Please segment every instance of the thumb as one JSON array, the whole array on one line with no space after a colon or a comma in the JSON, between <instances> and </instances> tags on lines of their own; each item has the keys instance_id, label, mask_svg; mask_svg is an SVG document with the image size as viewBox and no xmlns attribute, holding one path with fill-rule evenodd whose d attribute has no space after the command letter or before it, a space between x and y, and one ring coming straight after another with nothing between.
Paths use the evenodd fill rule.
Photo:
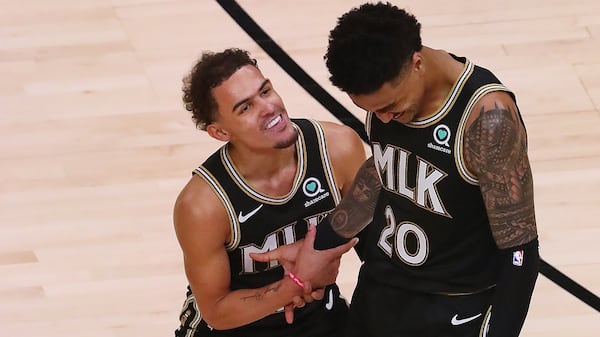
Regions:
<instances>
[{"instance_id":1,"label":"thumb","mask_svg":"<svg viewBox=\"0 0 600 337\"><path fill-rule=\"evenodd\" d=\"M304 239L304 244L302 245L308 245L308 247L313 247L316 235L316 226L312 224L311 224Z\"/></svg>"},{"instance_id":2,"label":"thumb","mask_svg":"<svg viewBox=\"0 0 600 337\"><path fill-rule=\"evenodd\" d=\"M358 243L359 239L357 237L353 238L348 242L344 244L331 249L332 253L333 253L340 256L347 252L351 249Z\"/></svg>"}]
</instances>

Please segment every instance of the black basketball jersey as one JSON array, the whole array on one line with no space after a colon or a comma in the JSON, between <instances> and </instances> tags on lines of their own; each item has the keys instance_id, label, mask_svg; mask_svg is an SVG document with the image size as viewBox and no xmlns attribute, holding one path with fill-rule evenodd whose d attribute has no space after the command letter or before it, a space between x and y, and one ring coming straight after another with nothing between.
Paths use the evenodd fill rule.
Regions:
<instances>
[{"instance_id":1,"label":"black basketball jersey","mask_svg":"<svg viewBox=\"0 0 600 337\"><path fill-rule=\"evenodd\" d=\"M267 196L252 188L238 172L228 153L228 145L224 146L214 153L198 168L193 172L205 180L219 197L230 219L231 241L226 243L231 273L230 289L257 288L282 279L283 269L277 262L263 263L252 260L249 254L269 251L283 245L292 243L305 237L309 224L316 224L332 210L340 201L340 192L336 184L326 146L323 129L317 122L304 119L291 120L298 131L298 138L296 144L298 166L292 189L287 195L280 197ZM238 336L263 336L276 335L286 331L286 336L293 326L299 326L318 310L324 310L323 301L315 301L295 311L295 325L288 325L281 310L263 319L232 331ZM331 289L339 295L338 286L331 286L327 291ZM196 322L205 328L210 330L203 321Z\"/></svg>"},{"instance_id":2,"label":"black basketball jersey","mask_svg":"<svg viewBox=\"0 0 600 337\"><path fill-rule=\"evenodd\" d=\"M375 165L383 184L370 229L363 272L380 282L421 292L454 294L475 292L491 287L495 284L499 269L498 250L493 239L484 203L477 179L465 166L462 147L464 130L469 113L481 96L493 91L504 91L515 97L490 71L475 65L466 58L452 57L465 64L464 69L439 111L427 119L412 122L406 125L397 122L383 123L372 113L367 114L366 128L371 143Z\"/></svg>"}]
</instances>

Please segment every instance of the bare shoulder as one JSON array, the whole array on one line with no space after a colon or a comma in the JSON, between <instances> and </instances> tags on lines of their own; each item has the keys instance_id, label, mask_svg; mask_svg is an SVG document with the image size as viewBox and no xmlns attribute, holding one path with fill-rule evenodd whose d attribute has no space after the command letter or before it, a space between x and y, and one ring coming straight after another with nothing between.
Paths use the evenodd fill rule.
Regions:
<instances>
[{"instance_id":1,"label":"bare shoulder","mask_svg":"<svg viewBox=\"0 0 600 337\"><path fill-rule=\"evenodd\" d=\"M482 97L473 108L469 117L465 131L464 145L467 150L465 158L469 167L472 171L481 173L481 164L493 164L510 165L515 164L509 160L522 160L521 156L526 155L526 137L525 130L522 124L517 107L512 97L506 92L499 91L489 93Z\"/></svg>"},{"instance_id":2,"label":"bare shoulder","mask_svg":"<svg viewBox=\"0 0 600 337\"><path fill-rule=\"evenodd\" d=\"M364 143L357 133L351 128L345 125L331 122L320 121L325 133L328 148L329 148L332 155L340 151L343 152L362 151L364 154Z\"/></svg>"},{"instance_id":3,"label":"bare shoulder","mask_svg":"<svg viewBox=\"0 0 600 337\"><path fill-rule=\"evenodd\" d=\"M185 243L193 237L193 240L197 240L201 233L203 237L210 237L212 240L217 239L222 242L226 241L228 234L228 218L224 207L214 191L205 180L195 174L184 187L178 196L174 204L173 219L176 233L181 245L185 249Z\"/></svg>"},{"instance_id":4,"label":"bare shoulder","mask_svg":"<svg viewBox=\"0 0 600 337\"><path fill-rule=\"evenodd\" d=\"M509 116L513 119L518 119L518 113L515 101L509 93L502 91L495 91L486 94L476 103L471 112L467 124L467 129L476 120L480 118L483 113L493 112L493 114L499 115ZM493 126L492 124L487 126Z\"/></svg>"},{"instance_id":5,"label":"bare shoulder","mask_svg":"<svg viewBox=\"0 0 600 337\"><path fill-rule=\"evenodd\" d=\"M327 150L332 163L335 174L336 180L343 193L348 189L360 167L366 159L365 144L355 131L351 128L347 126L331 122L320 121L324 129L327 146Z\"/></svg>"}]
</instances>

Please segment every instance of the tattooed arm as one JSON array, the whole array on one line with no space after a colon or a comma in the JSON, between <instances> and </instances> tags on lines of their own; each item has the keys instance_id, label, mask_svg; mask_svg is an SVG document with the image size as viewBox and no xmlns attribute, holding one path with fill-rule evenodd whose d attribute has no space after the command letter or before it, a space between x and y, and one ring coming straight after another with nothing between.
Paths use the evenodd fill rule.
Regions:
<instances>
[{"instance_id":1,"label":"tattooed arm","mask_svg":"<svg viewBox=\"0 0 600 337\"><path fill-rule=\"evenodd\" d=\"M373 156L366 160L357 173L348 193L343 197L340 203L317 227L317 233L314 246L317 250L322 250L338 246L346 242L351 238L358 234L372 220L374 210L379 192L381 188L381 184L374 165Z\"/></svg>"},{"instance_id":2,"label":"tattooed arm","mask_svg":"<svg viewBox=\"0 0 600 337\"><path fill-rule=\"evenodd\" d=\"M328 216L332 227L335 232L342 237L349 238L356 236L372 219L374 210L379 192L381 188L381 184L374 165L373 157L370 157L359 169L347 195L343 197L340 203Z\"/></svg>"},{"instance_id":3,"label":"tattooed arm","mask_svg":"<svg viewBox=\"0 0 600 337\"><path fill-rule=\"evenodd\" d=\"M469 170L477 176L488 216L492 234L499 249L501 264L489 320L488 337L515 337L519 335L528 310L539 267L539 259L537 233L534 212L534 204L532 175L527 153L526 133L515 104L511 96L503 92L494 92L485 95L475 107L470 117L464 140L465 158Z\"/></svg>"},{"instance_id":4,"label":"tattooed arm","mask_svg":"<svg viewBox=\"0 0 600 337\"><path fill-rule=\"evenodd\" d=\"M372 156L361 165L348 191L343 197L341 201L331 213L317 225L316 234L309 233L297 255L293 272L308 284L305 290L318 289L333 282L338 273L336 268L335 273L324 272L346 252L357 243L357 239L351 239L367 226L372 219L377 199L381 186L379 178L375 168ZM277 249L260 255L260 261L279 259L283 256L282 246ZM256 255L252 257L257 259Z\"/></svg>"},{"instance_id":5,"label":"tattooed arm","mask_svg":"<svg viewBox=\"0 0 600 337\"><path fill-rule=\"evenodd\" d=\"M478 103L479 111L474 111L470 117L472 121L465 134L465 159L470 170L478 177L481 190L488 214L492 233L497 244L500 249L516 246L529 242L537 236L534 212L533 183L531 170L527 154L527 142L525 130L518 115L517 108L511 97L503 92L495 92L487 95Z\"/></svg>"}]
</instances>

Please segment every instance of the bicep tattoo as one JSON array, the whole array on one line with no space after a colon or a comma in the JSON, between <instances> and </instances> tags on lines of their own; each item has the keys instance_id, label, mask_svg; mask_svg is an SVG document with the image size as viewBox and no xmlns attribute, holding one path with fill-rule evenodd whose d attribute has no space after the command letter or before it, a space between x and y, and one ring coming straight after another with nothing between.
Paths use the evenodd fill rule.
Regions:
<instances>
[{"instance_id":1,"label":"bicep tattoo","mask_svg":"<svg viewBox=\"0 0 600 337\"><path fill-rule=\"evenodd\" d=\"M477 174L490 223L492 233L499 248L506 248L526 243L535 238L537 234L534 211L533 183L531 169L527 155L527 148L525 131L521 124L516 112L495 103L494 107L482 107L480 114L468 129L465 138L465 158L470 169Z\"/></svg>"},{"instance_id":2,"label":"bicep tattoo","mask_svg":"<svg viewBox=\"0 0 600 337\"><path fill-rule=\"evenodd\" d=\"M381 186L380 180L374 165L372 156L360 168L348 192L342 199L339 205L332 212L330 217L332 228L340 235L347 238L355 236L372 220L373 214Z\"/></svg>"}]
</instances>

